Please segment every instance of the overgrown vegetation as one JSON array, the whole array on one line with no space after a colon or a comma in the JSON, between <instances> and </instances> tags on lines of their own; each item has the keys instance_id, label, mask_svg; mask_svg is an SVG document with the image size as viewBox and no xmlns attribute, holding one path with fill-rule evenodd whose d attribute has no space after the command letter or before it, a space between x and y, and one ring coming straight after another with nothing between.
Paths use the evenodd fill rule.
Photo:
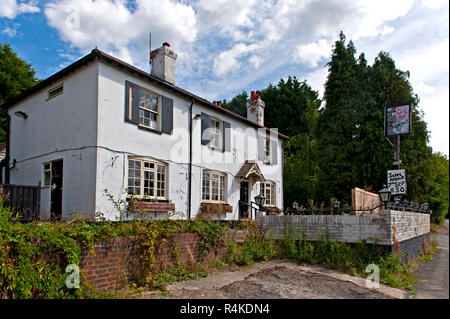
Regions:
<instances>
[{"instance_id":1,"label":"overgrown vegetation","mask_svg":"<svg viewBox=\"0 0 450 319\"><path fill-rule=\"evenodd\" d=\"M0 298L88 298L100 296L88 285L84 285L79 289L68 289L65 283L67 276L65 269L68 264L78 265L83 250L88 253L93 253L94 244L108 238L123 236L137 236L138 247L141 251L141 262L144 275L139 281L138 285L151 287L158 286L164 275L154 272L156 255L160 247L167 242L178 232L195 233L201 237L201 249L204 255L220 245L226 225L206 220L198 219L191 222L180 220L172 220L117 222L106 221L99 216L94 219L83 218L79 217L67 222L43 222L37 221L25 224L15 222L16 217L10 209L6 207L0 201ZM81 282L87 282L81 273ZM180 278L180 268L175 276ZM171 269L168 273L173 273L175 269Z\"/></svg>"},{"instance_id":2,"label":"overgrown vegetation","mask_svg":"<svg viewBox=\"0 0 450 319\"><path fill-rule=\"evenodd\" d=\"M400 256L391 254L380 246L365 243L347 244L329 240L325 234L323 240L315 242L304 240L302 234L296 235L293 229L286 232L283 240L275 240L266 235L266 228L261 224L253 222L242 223L239 228L248 230L248 234L243 243L238 244L231 238L225 238L224 233L227 228L225 223L201 219L189 221L181 220L172 220L117 222L108 222L98 217L97 221L80 218L67 222L34 222L26 224L17 223L10 209L0 204L0 298L121 298L121 293L98 293L87 282L85 274L81 273L82 286L78 289L70 289L65 286L67 275L64 268L69 264L78 265L83 249L85 253L93 253L94 243L108 238L120 236L136 236L141 253L141 264L143 268L143 276L130 284L134 290L165 289L166 284L174 281L194 279L208 275L212 268L206 262L183 266L178 259L179 252L176 242L172 242L173 256L176 263L168 266L162 271L155 269L155 261L161 245L169 242L177 232L196 233L201 237L200 250L202 256L213 253L213 267L221 268L233 265L248 266L255 262L266 261L273 259L289 259L301 263L320 264L355 275L367 276L366 267L370 264L376 264L380 269L380 282L391 286L412 289L412 284L416 279L412 273L413 268L412 264L401 264ZM431 260L430 252L436 251L433 244L428 253L422 256L421 261ZM226 253L219 257L214 254L217 249L225 249Z\"/></svg>"}]
</instances>

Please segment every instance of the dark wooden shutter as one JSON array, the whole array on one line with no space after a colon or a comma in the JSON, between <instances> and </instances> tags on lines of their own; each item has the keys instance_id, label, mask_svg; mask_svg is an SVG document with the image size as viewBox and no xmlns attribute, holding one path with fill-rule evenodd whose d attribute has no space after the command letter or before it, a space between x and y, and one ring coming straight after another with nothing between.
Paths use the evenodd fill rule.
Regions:
<instances>
[{"instance_id":1,"label":"dark wooden shutter","mask_svg":"<svg viewBox=\"0 0 450 319\"><path fill-rule=\"evenodd\" d=\"M139 123L139 86L135 84L128 81L125 81L125 121L128 122L138 125ZM131 90L132 98L132 105L130 105L130 92ZM130 115L130 107L131 109L131 118Z\"/></svg>"},{"instance_id":2,"label":"dark wooden shutter","mask_svg":"<svg viewBox=\"0 0 450 319\"><path fill-rule=\"evenodd\" d=\"M125 83L125 121L128 122L138 125L139 123L139 86L131 82L127 81ZM130 105L130 92L131 90L132 98L132 105ZM131 109L131 118L130 115L130 107Z\"/></svg>"},{"instance_id":3,"label":"dark wooden shutter","mask_svg":"<svg viewBox=\"0 0 450 319\"><path fill-rule=\"evenodd\" d=\"M258 142L258 160L263 161L264 161L265 147L265 139L266 137L264 133L263 135L260 129L258 129L257 140L258 138L257 144Z\"/></svg>"},{"instance_id":4,"label":"dark wooden shutter","mask_svg":"<svg viewBox=\"0 0 450 319\"><path fill-rule=\"evenodd\" d=\"M201 144L204 145L210 144L209 143L211 139L209 134L209 130L211 123L210 116L207 114L202 112L201 115Z\"/></svg>"},{"instance_id":5,"label":"dark wooden shutter","mask_svg":"<svg viewBox=\"0 0 450 319\"><path fill-rule=\"evenodd\" d=\"M277 165L277 140L271 140L271 157L272 155L271 164L273 165Z\"/></svg>"},{"instance_id":6,"label":"dark wooden shutter","mask_svg":"<svg viewBox=\"0 0 450 319\"><path fill-rule=\"evenodd\" d=\"M229 122L223 121L223 146L222 150L223 152L227 151L227 152L231 151L231 125Z\"/></svg>"},{"instance_id":7,"label":"dark wooden shutter","mask_svg":"<svg viewBox=\"0 0 450 319\"><path fill-rule=\"evenodd\" d=\"M162 133L171 134L173 130L173 100L165 96L162 96L162 100L161 121L161 129Z\"/></svg>"}]
</instances>

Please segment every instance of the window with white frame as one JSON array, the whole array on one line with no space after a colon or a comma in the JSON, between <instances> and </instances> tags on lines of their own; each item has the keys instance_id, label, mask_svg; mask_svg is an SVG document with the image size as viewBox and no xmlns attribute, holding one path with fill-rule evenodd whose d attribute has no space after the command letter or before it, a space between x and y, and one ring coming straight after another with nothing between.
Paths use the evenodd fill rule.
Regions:
<instances>
[{"instance_id":1,"label":"window with white frame","mask_svg":"<svg viewBox=\"0 0 450 319\"><path fill-rule=\"evenodd\" d=\"M43 185L44 187L52 185L51 184L51 178L52 164L50 163L46 163L45 162L43 171L44 175L44 180Z\"/></svg>"},{"instance_id":2,"label":"window with white frame","mask_svg":"<svg viewBox=\"0 0 450 319\"><path fill-rule=\"evenodd\" d=\"M149 197L161 199L167 199L167 164L153 160L137 158L130 158L128 161L128 195L135 195L139 197Z\"/></svg>"},{"instance_id":3,"label":"window with white frame","mask_svg":"<svg viewBox=\"0 0 450 319\"><path fill-rule=\"evenodd\" d=\"M159 130L160 106L160 97L156 94L150 91L140 88L139 93L139 124L145 127L151 128L152 129Z\"/></svg>"},{"instance_id":4,"label":"window with white frame","mask_svg":"<svg viewBox=\"0 0 450 319\"><path fill-rule=\"evenodd\" d=\"M223 173L215 171L203 170L202 187L202 200L212 202L220 202L224 203L226 201L225 196L225 191L226 175Z\"/></svg>"},{"instance_id":5,"label":"window with white frame","mask_svg":"<svg viewBox=\"0 0 450 319\"><path fill-rule=\"evenodd\" d=\"M212 117L211 116L210 135L210 141L209 146L216 149L221 149L222 147L222 121L216 118Z\"/></svg>"},{"instance_id":6,"label":"window with white frame","mask_svg":"<svg viewBox=\"0 0 450 319\"><path fill-rule=\"evenodd\" d=\"M275 183L270 181L265 181L267 182L260 182L260 194L265 197L265 206L274 206L276 205L275 200L275 193L276 187L275 189L276 184Z\"/></svg>"}]
</instances>

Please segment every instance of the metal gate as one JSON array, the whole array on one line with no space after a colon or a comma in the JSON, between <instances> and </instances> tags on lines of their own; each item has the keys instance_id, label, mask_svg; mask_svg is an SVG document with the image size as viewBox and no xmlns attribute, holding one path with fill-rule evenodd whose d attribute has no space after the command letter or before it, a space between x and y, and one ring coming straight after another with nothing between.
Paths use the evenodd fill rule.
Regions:
<instances>
[{"instance_id":1,"label":"metal gate","mask_svg":"<svg viewBox=\"0 0 450 319\"><path fill-rule=\"evenodd\" d=\"M6 184L0 185L0 195L3 199L5 205L11 207L17 215L17 220L21 222L28 222L39 219L40 215L41 182L39 182L37 186L23 185L16 185Z\"/></svg>"}]
</instances>

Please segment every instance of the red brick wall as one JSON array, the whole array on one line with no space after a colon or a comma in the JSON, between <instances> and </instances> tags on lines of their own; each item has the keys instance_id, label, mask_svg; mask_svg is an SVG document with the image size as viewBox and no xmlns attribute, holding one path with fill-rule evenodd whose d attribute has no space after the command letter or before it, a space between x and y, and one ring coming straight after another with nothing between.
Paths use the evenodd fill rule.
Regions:
<instances>
[{"instance_id":1,"label":"red brick wall","mask_svg":"<svg viewBox=\"0 0 450 319\"><path fill-rule=\"evenodd\" d=\"M94 255L86 251L80 258L80 267L85 273L87 281L92 284L97 290L101 291L112 290L121 286L129 279L139 274L139 269L135 239L131 237L119 237L109 239L95 245L94 248Z\"/></svg>"},{"instance_id":2,"label":"red brick wall","mask_svg":"<svg viewBox=\"0 0 450 319\"><path fill-rule=\"evenodd\" d=\"M129 280L135 280L142 275L142 271L136 239L133 237L120 237L109 239L99 243L94 246L94 256L88 252L83 253L80 259L80 267L86 276L86 280L98 290L103 291L114 290L121 287ZM177 264L177 259L180 265L188 265L203 261L206 256L202 253L200 245L200 235L192 233L176 233L172 240L162 245L156 256L155 265L156 269L164 271L168 266ZM241 242L245 236L245 231L230 231L226 235L229 239L235 234L235 242ZM174 240L178 251L178 259L174 256ZM211 253L217 255L224 253L219 250Z\"/></svg>"}]
</instances>

